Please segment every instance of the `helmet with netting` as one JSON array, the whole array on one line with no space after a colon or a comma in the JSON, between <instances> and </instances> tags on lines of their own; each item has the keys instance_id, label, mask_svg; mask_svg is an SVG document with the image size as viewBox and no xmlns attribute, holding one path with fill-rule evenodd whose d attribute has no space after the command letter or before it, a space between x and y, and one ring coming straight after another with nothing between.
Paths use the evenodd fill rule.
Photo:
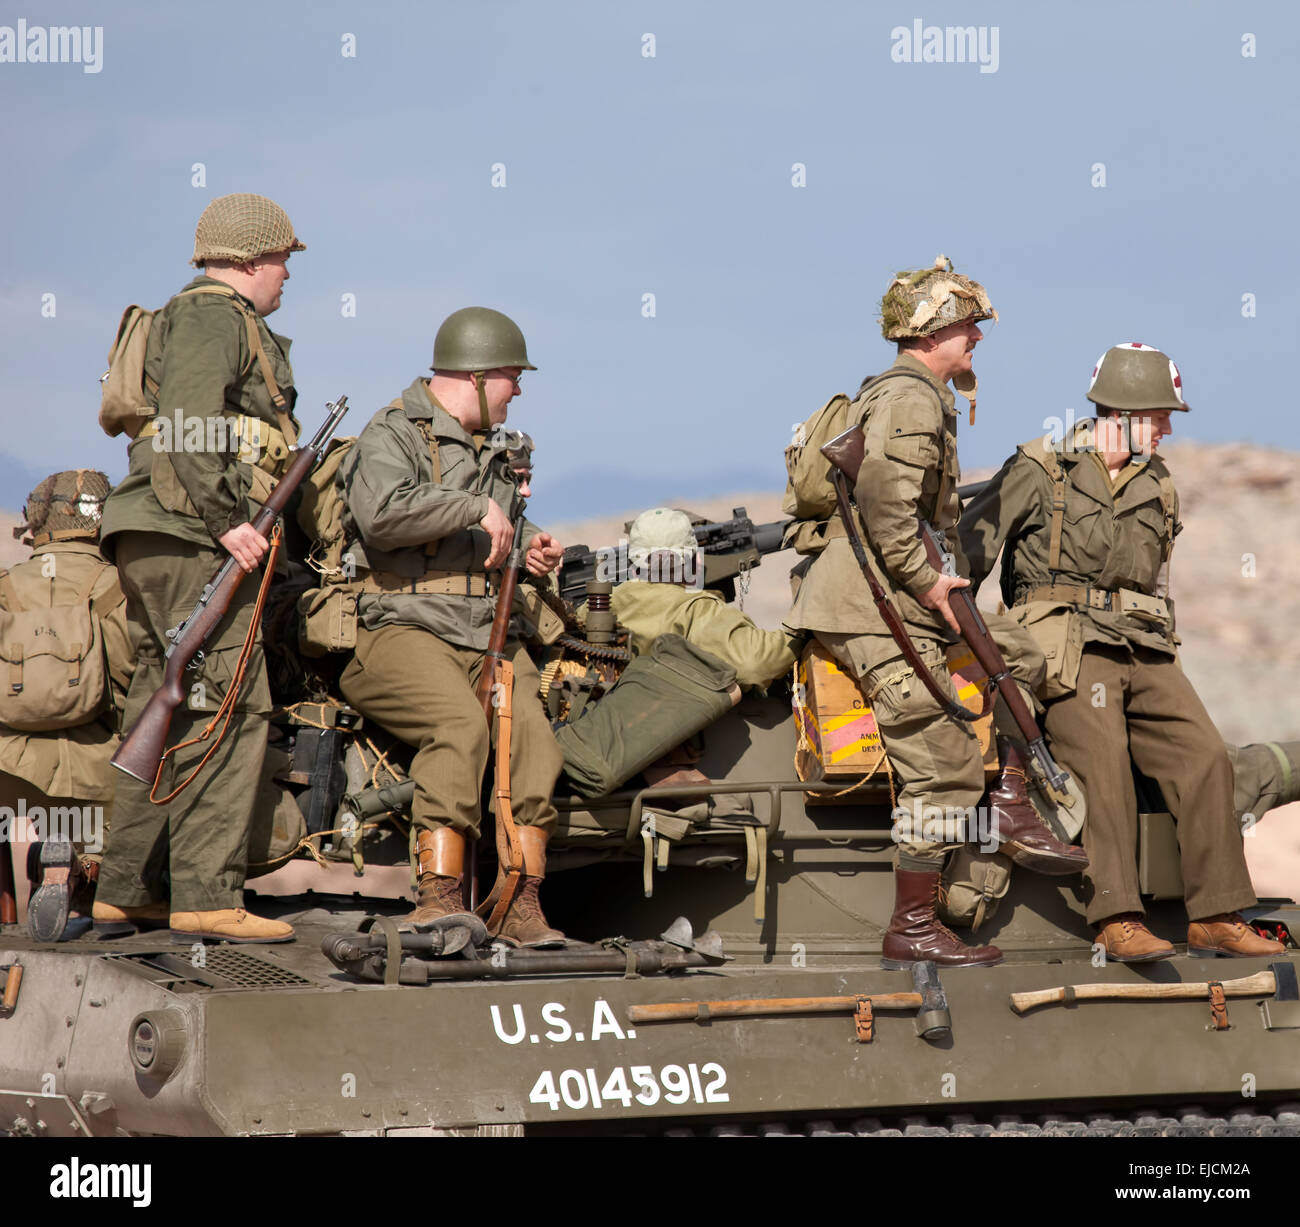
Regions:
<instances>
[{"instance_id":1,"label":"helmet with netting","mask_svg":"<svg viewBox=\"0 0 1300 1227\"><path fill-rule=\"evenodd\" d=\"M968 320L998 319L982 284L954 272L952 262L941 254L930 267L898 273L882 297L880 321L883 335L889 341L926 336L948 326Z\"/></svg>"},{"instance_id":2,"label":"helmet with netting","mask_svg":"<svg viewBox=\"0 0 1300 1227\"><path fill-rule=\"evenodd\" d=\"M29 494L25 508L25 523L13 529L15 538L28 534L24 539L27 544L42 545L55 540L82 539L94 541L98 539L105 501L112 488L106 474L93 470L60 471L47 477Z\"/></svg>"},{"instance_id":3,"label":"helmet with netting","mask_svg":"<svg viewBox=\"0 0 1300 1227\"><path fill-rule=\"evenodd\" d=\"M1159 350L1140 342L1130 342L1112 347L1099 358L1093 370L1087 396L1096 405L1123 413L1165 410L1189 411L1189 407L1183 398L1181 375L1175 363Z\"/></svg>"},{"instance_id":4,"label":"helmet with netting","mask_svg":"<svg viewBox=\"0 0 1300 1227\"><path fill-rule=\"evenodd\" d=\"M237 193L214 199L203 212L196 227L193 265L203 267L210 259L242 263L269 253L302 251L307 248L296 236L288 215L278 204L263 196L246 193Z\"/></svg>"}]
</instances>

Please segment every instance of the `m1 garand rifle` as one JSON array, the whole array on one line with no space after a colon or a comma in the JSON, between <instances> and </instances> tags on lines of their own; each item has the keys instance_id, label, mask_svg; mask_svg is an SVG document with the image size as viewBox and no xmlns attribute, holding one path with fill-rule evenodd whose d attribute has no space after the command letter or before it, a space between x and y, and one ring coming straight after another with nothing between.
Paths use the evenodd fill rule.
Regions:
<instances>
[{"instance_id":1,"label":"m1 garand rifle","mask_svg":"<svg viewBox=\"0 0 1300 1227\"><path fill-rule=\"evenodd\" d=\"M212 634L224 618L246 573L231 555L204 588L193 610L180 624L166 633L170 642L164 657L164 680L128 732L111 760L112 766L145 783L156 785L174 713L184 700L187 691L182 680L184 672L198 658ZM250 524L265 539L302 482L312 470L347 410L346 395L327 405L329 416L310 442L295 449L293 461Z\"/></svg>"},{"instance_id":2,"label":"m1 garand rifle","mask_svg":"<svg viewBox=\"0 0 1300 1227\"><path fill-rule=\"evenodd\" d=\"M783 549L783 536L791 521L786 520L755 525L743 507L733 508L733 518L727 521L693 523L693 531L703 555L704 571L703 586L721 592L726 600L734 600L736 580L761 562L761 557ZM609 580L617 584L627 577L629 570L626 540L618 546L594 551L582 544L566 548L559 570L560 595L577 604L586 598L586 583L595 580Z\"/></svg>"},{"instance_id":3,"label":"m1 garand rifle","mask_svg":"<svg viewBox=\"0 0 1300 1227\"><path fill-rule=\"evenodd\" d=\"M1027 744L1047 790L1055 802L1070 808L1074 802L1067 789L1069 775L1057 764L1036 721L978 609L971 587L951 588L947 598L962 637L1002 697ZM832 463L832 479L842 520L858 561L880 612L909 664L948 714L967 722L977 717L942 693L928 668L924 665L898 615L872 571L859 534L850 495L850 482L855 486L864 455L864 436L860 426L855 426L824 445L821 450ZM924 519L918 520L918 531L931 567L942 574L953 575L952 555L939 533Z\"/></svg>"}]
</instances>

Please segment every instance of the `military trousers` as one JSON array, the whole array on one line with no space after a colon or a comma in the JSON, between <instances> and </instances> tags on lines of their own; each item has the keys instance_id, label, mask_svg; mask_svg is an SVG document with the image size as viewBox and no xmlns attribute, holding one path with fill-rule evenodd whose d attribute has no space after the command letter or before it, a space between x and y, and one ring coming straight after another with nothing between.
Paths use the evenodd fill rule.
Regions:
<instances>
[{"instance_id":1,"label":"military trousers","mask_svg":"<svg viewBox=\"0 0 1300 1227\"><path fill-rule=\"evenodd\" d=\"M412 813L414 826L429 829L447 825L477 839L480 834L480 792L492 740L475 690L485 661L484 652L449 644L423 628L391 624L372 631L359 627L355 655L340 677L340 688L347 701L415 750L410 773L415 785ZM551 828L556 812L551 798L563 759L538 697L539 677L535 666L520 643L510 642L504 650L514 669L510 750L511 812L517 824Z\"/></svg>"},{"instance_id":2,"label":"military trousers","mask_svg":"<svg viewBox=\"0 0 1300 1227\"><path fill-rule=\"evenodd\" d=\"M170 899L172 911L206 911L241 907L249 833L266 750L271 700L259 632L229 727L214 755L176 800L157 806L149 798L152 786L121 773L115 794L113 827L106 844L96 898L124 908ZM126 601L131 639L138 663L126 699L122 729L129 729L162 683L166 632L191 612L203 589L227 557L226 552L156 533L123 532L115 536L117 566ZM183 674L186 699L173 715L167 742L174 747L199 736L223 701L249 628L262 573L247 574L198 663ZM192 772L214 741L213 736L181 750L166 761L156 794L165 797Z\"/></svg>"},{"instance_id":3,"label":"military trousers","mask_svg":"<svg viewBox=\"0 0 1300 1227\"><path fill-rule=\"evenodd\" d=\"M1076 692L1048 703L1044 721L1057 761L1078 780L1089 805L1082 841L1091 862L1085 877L1088 921L1092 924L1120 913L1143 913L1137 870L1137 800L1129 761L1158 784L1177 825L1187 913L1192 921L1251 906L1256 902L1246 866L1241 834L1234 815L1232 766L1222 739L1189 681L1173 658L1144 647L1129 648L1092 642L1085 644Z\"/></svg>"},{"instance_id":4,"label":"military trousers","mask_svg":"<svg viewBox=\"0 0 1300 1227\"><path fill-rule=\"evenodd\" d=\"M899 847L899 867L928 872L941 867L948 852L977 836L972 828L985 787L983 754L972 724L948 716L900 653L892 636L816 633L819 640L857 679L872 708L896 785L894 838ZM1045 671L1045 659L1029 634L1008 618L986 613L986 623L1032 710L1032 691L1040 684ZM945 695L960 703L945 661L949 640L912 633L917 651ZM1011 733L1013 724L1000 698L994 708L998 728Z\"/></svg>"}]
</instances>

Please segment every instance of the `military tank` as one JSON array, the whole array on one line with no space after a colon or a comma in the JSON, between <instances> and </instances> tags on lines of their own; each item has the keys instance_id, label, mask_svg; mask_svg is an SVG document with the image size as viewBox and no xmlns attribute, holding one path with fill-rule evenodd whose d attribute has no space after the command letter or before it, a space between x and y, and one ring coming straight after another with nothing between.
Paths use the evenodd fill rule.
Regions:
<instances>
[{"instance_id":1,"label":"military tank","mask_svg":"<svg viewBox=\"0 0 1300 1227\"><path fill-rule=\"evenodd\" d=\"M709 783L654 787L640 780L596 801L560 795L546 894L548 915L574 939L563 951L511 951L491 945L481 924L464 919L405 934L391 922L410 908L401 747L329 694L329 664L282 661L281 687L298 694L276 717L284 773L307 833L273 871L248 882L258 912L292 921L298 940L278 947L174 946L165 933L35 944L18 925L0 931L5 991L0 1013L0 1128L17 1135L528 1135L532 1134L1300 1136L1300 1003L1294 962L1300 910L1291 900L1263 900L1249 921L1288 943L1285 957L1217 964L1186 955L1147 965L1106 964L1094 951L1077 881L1015 874L1004 897L983 899L979 940L997 942L1007 959L993 968L881 970L880 943L894 903L888 771L837 773L802 689L781 684L743 701L697 737L697 767ZM1140 828L1140 877L1154 930L1173 935L1185 924L1173 822L1148 788ZM782 525L752 526L740 508L729 525L698 524L708 583L724 590L780 544ZM542 654L548 704L563 707L563 678L616 672L621 649L570 633ZM579 547L565 560L571 584L586 583L590 554ZM491 848L483 848L480 874L492 873ZM869 732L849 748L871 752Z\"/></svg>"}]
</instances>

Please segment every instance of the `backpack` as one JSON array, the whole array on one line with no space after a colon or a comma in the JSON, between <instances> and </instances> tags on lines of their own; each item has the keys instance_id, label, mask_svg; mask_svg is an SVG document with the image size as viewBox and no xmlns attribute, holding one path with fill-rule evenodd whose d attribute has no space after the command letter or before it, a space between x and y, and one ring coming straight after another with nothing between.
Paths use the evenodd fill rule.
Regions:
<instances>
[{"instance_id":1,"label":"backpack","mask_svg":"<svg viewBox=\"0 0 1300 1227\"><path fill-rule=\"evenodd\" d=\"M94 720L112 705L112 697L100 616L90 598L95 584L110 565L106 562L96 569L67 604L29 608L22 604L8 571L0 572L0 682L0 724L21 732L43 732L74 727ZM123 596L116 585L99 603L105 610L117 607Z\"/></svg>"},{"instance_id":2,"label":"backpack","mask_svg":"<svg viewBox=\"0 0 1300 1227\"><path fill-rule=\"evenodd\" d=\"M133 304L124 310L115 340L108 354L108 370L99 378L102 385L99 424L111 438L125 432L134 439L145 422L156 415L158 384L145 373L145 363L152 324L157 312ZM297 440L287 413L287 400L280 391L261 340L256 314L247 308L232 288L221 285L186 286L179 294L214 294L229 297L245 319L250 353L249 370L256 361L280 420L280 429L291 445Z\"/></svg>"},{"instance_id":3,"label":"backpack","mask_svg":"<svg viewBox=\"0 0 1300 1227\"><path fill-rule=\"evenodd\" d=\"M297 522L312 543L306 563L321 576L321 586L307 590L299 599L299 648L303 655L316 658L330 652L355 649L358 593L352 582L356 574L345 555L347 536L344 524L345 503L338 489L337 476L356 443L356 436L332 439L327 451L301 484Z\"/></svg>"},{"instance_id":4,"label":"backpack","mask_svg":"<svg viewBox=\"0 0 1300 1227\"><path fill-rule=\"evenodd\" d=\"M867 391L886 379L903 377L929 384L921 374L907 370L893 369L864 380L854 401L843 394L835 395L798 427L784 454L788 478L781 511L797 522L787 531L785 544L804 554L818 554L836 532L830 523L836 515L837 502L832 482L831 463L821 452L821 447L851 427L849 409L859 402Z\"/></svg>"}]
</instances>

